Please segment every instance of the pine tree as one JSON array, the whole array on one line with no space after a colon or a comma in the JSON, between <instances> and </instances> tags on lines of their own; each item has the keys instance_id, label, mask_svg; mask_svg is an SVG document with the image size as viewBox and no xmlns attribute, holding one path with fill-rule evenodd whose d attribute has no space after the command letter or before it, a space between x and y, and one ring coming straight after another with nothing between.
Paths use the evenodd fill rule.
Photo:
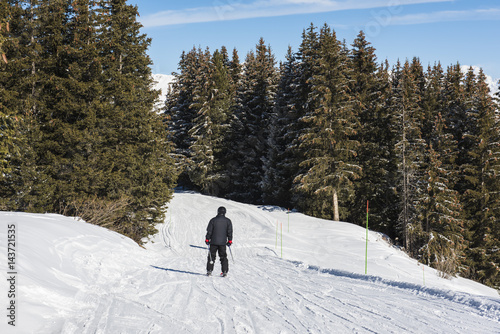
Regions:
<instances>
[{"instance_id":1,"label":"pine tree","mask_svg":"<svg viewBox=\"0 0 500 334\"><path fill-rule=\"evenodd\" d=\"M279 205L285 207L289 207L292 203L292 187L293 179L297 172L298 168L298 162L294 151L293 146L298 134L300 99L296 97L297 84L300 74L300 65L297 61L296 56L289 47L286 57L286 62L281 65L280 72L280 81L278 87L275 104L271 118L269 130L269 148L264 163L265 174L263 199L264 203Z\"/></svg>"},{"instance_id":2,"label":"pine tree","mask_svg":"<svg viewBox=\"0 0 500 334\"><path fill-rule=\"evenodd\" d=\"M170 197L175 177L169 156L170 145L165 136L164 126L153 105L159 93L152 89L151 62L145 53L151 41L139 33L140 25L136 22L137 8L126 4L121 0L95 2L90 0L18 1L11 0L11 33L13 42L3 46L11 60L6 69L10 72L1 85L18 94L8 102L19 120L17 153L12 156L13 166L8 182L2 182L2 196L8 195L7 205L10 209L39 212L55 212L80 216L90 222L114 229L138 240L154 231L154 224L162 221L164 205Z\"/></svg>"},{"instance_id":3,"label":"pine tree","mask_svg":"<svg viewBox=\"0 0 500 334\"><path fill-rule=\"evenodd\" d=\"M167 95L167 100L165 106L165 114L169 122L170 135L175 145L175 158L177 162L179 173L182 173L179 180L180 185L200 189L203 193L222 195L228 190L228 180L224 162L232 144L228 140L229 125L233 109L236 87L235 83L238 79L240 69L237 51L233 51L233 60L229 60L226 49L222 46L221 51L216 50L212 56L207 49L204 53L199 49L193 48L190 52L182 54L179 66L180 72L174 74L175 78Z\"/></svg>"},{"instance_id":4,"label":"pine tree","mask_svg":"<svg viewBox=\"0 0 500 334\"><path fill-rule=\"evenodd\" d=\"M0 181L4 179L7 173L11 172L10 161L10 157L14 140L15 132L15 125L14 112L11 106L8 105L8 100L12 98L13 93L7 89L5 81L5 70L7 62L3 46L7 40L6 34L7 36L10 30L9 23L10 9L6 1L5 2L0 3L0 55L2 59L0 59L0 73L2 74L0 77L0 132Z\"/></svg>"},{"instance_id":5,"label":"pine tree","mask_svg":"<svg viewBox=\"0 0 500 334\"><path fill-rule=\"evenodd\" d=\"M301 134L306 132L308 126L306 122L303 122L304 116L311 111L314 106L309 103L309 98L312 87L312 79L319 57L319 52L320 48L319 41L319 35L315 26L311 23L308 29L304 29L302 36L302 41L296 56L297 66L296 75L290 83L291 93L293 100L289 101L290 106L292 113L290 114L291 120L291 130L287 136L287 149L290 156L290 161L289 165L291 178L291 195L290 207L299 207L303 195L294 182L297 176L303 174L307 170L299 164L305 160L304 152L301 147Z\"/></svg>"},{"instance_id":6,"label":"pine tree","mask_svg":"<svg viewBox=\"0 0 500 334\"><path fill-rule=\"evenodd\" d=\"M465 128L466 124L464 122L466 119L466 97L463 82L463 74L460 69L460 65L456 64L448 67L445 77L445 83L443 100L445 112L444 117L447 127L457 143L457 149L458 151L456 164L460 171L460 175L462 175L461 166L466 163L467 151L466 144L464 138L464 134L467 130ZM457 190L462 194L467 187L462 177L458 176L454 182L456 183L455 189Z\"/></svg>"},{"instance_id":7,"label":"pine tree","mask_svg":"<svg viewBox=\"0 0 500 334\"><path fill-rule=\"evenodd\" d=\"M193 121L193 125L188 133L193 139L193 143L190 148L191 156L191 165L189 175L194 184L198 185L203 192L212 195L218 195L226 188L227 178L224 171L224 146L228 132L229 122L233 101L231 79L228 72L228 61L224 54L216 50L212 57L207 50L200 62L200 69L203 79L203 84L194 88L194 102L193 106L197 111L197 116Z\"/></svg>"},{"instance_id":8,"label":"pine tree","mask_svg":"<svg viewBox=\"0 0 500 334\"><path fill-rule=\"evenodd\" d=\"M336 38L335 32L326 25L320 30L319 43L319 57L313 68L313 75L311 79L311 91L308 97L309 111L302 119L305 124L303 132L300 137L300 148L306 159L300 163L303 172L296 177L296 189L301 195L300 206L307 213L317 216L326 217L330 216L335 220L340 220L340 210L344 219L349 215L347 205L354 191L353 182L359 176L360 168L355 161L358 145L354 138L357 129L356 118L350 105L348 81L349 72L347 55L343 51L341 44Z\"/></svg>"},{"instance_id":9,"label":"pine tree","mask_svg":"<svg viewBox=\"0 0 500 334\"><path fill-rule=\"evenodd\" d=\"M472 237L468 253L473 262L470 269L472 278L499 289L500 285L500 257L498 250L500 243L499 223L500 209L500 130L498 115L498 107L491 97L489 88L486 82L486 77L481 69L477 77L472 75L472 68L467 75L466 88L471 95L471 107L468 111L468 130L465 135L471 144L468 153L469 163L465 165L463 169L466 181L472 185L463 193L464 201L467 206L466 212L472 222L471 227ZM473 89L467 86L474 85Z\"/></svg>"},{"instance_id":10,"label":"pine tree","mask_svg":"<svg viewBox=\"0 0 500 334\"><path fill-rule=\"evenodd\" d=\"M364 204L368 199L370 202L370 224L372 228L393 236L392 222L396 220L396 215L393 204L396 200L393 188L393 174L391 170L392 156L392 140L389 125L389 115L385 104L389 91L389 80L386 69L380 68L376 61L375 49L366 41L364 33L360 32L354 42L350 58L352 67L351 90L354 112L358 117L360 126L357 132L357 138L360 143L357 158L362 169L362 177L356 181L356 198L353 204L353 214L350 218L351 222L364 223Z\"/></svg>"},{"instance_id":11,"label":"pine tree","mask_svg":"<svg viewBox=\"0 0 500 334\"><path fill-rule=\"evenodd\" d=\"M446 131L445 121L440 112L436 117L433 131L432 142L428 147L429 162L426 176L427 192L424 197L426 207L424 219L424 229L428 239L427 245L422 250L422 257L426 263L432 265L446 275L453 275L458 272L460 264L464 254L464 225L462 217L462 210L459 193L454 188L453 180L455 171L454 164L457 152L456 145L452 135Z\"/></svg>"},{"instance_id":12,"label":"pine tree","mask_svg":"<svg viewBox=\"0 0 500 334\"><path fill-rule=\"evenodd\" d=\"M139 35L139 25L136 21L137 8L125 5L124 1L105 1L98 4L91 0L73 1L58 0L38 2L34 1L15 7L13 30L19 47L12 47L11 85L17 84L22 103L16 105L22 116L22 134L28 139L29 149L19 155L10 187L17 194L9 205L25 211L54 212L80 216L90 222L109 227L128 235L138 241L154 231L154 224L162 220L162 207L169 198L174 179L168 157L169 143L165 140L163 124L153 107L158 92L151 89L152 79L149 67L150 61L145 52L150 42L144 35Z\"/></svg>"},{"instance_id":13,"label":"pine tree","mask_svg":"<svg viewBox=\"0 0 500 334\"><path fill-rule=\"evenodd\" d=\"M429 264L440 270L443 275L454 275L459 269L460 262L463 258L464 242L464 227L459 193L454 189L457 171L455 167L455 163L457 156L457 143L450 132L446 125L446 121L443 116L444 110L444 77L441 65L437 64L433 68L429 67L426 77L426 84L422 102L424 117L423 130L424 136L427 140L426 173L424 180L427 189L423 194L424 208L420 218L423 223L424 234L427 239L427 244L421 248L419 255L425 263ZM428 119L434 119L432 128L428 129Z\"/></svg>"},{"instance_id":14,"label":"pine tree","mask_svg":"<svg viewBox=\"0 0 500 334\"><path fill-rule=\"evenodd\" d=\"M17 27L20 45L25 46L18 49L18 59L14 73L17 71L26 78L18 82L20 91L26 102L20 106L24 117L24 130L29 136L33 155L32 159L25 152L22 167L26 167L25 160L32 161L36 169L30 176L21 167L21 179L28 191L17 191L22 197L18 198L19 210L61 212L68 204L76 199L84 186L86 177L73 175L87 168L84 156L93 138L87 132L90 128L87 122L92 118L90 108L94 101L88 93L95 90L96 85L91 78L98 72L97 65L93 64L93 73L86 68L95 61L96 52L94 40L96 36L91 28L94 23L91 15L90 4L84 1L70 5L68 2L42 2L38 4L32 0L26 8ZM89 170L87 174L93 175Z\"/></svg>"},{"instance_id":15,"label":"pine tree","mask_svg":"<svg viewBox=\"0 0 500 334\"><path fill-rule=\"evenodd\" d=\"M240 63L238 52L235 47L235 49L233 49L232 58L228 66L228 72L230 76L231 80L231 96L235 97L237 89L240 83L242 74L242 67Z\"/></svg>"},{"instance_id":16,"label":"pine tree","mask_svg":"<svg viewBox=\"0 0 500 334\"><path fill-rule=\"evenodd\" d=\"M432 67L429 65L424 79L426 83L422 95L422 104L423 120L422 129L423 137L428 145L431 141L433 132L436 118L441 112L441 117L444 121L445 113L444 115L445 109L444 104L445 78L442 66L440 63L436 63ZM445 127L446 129L446 122Z\"/></svg>"},{"instance_id":17,"label":"pine tree","mask_svg":"<svg viewBox=\"0 0 500 334\"><path fill-rule=\"evenodd\" d=\"M21 175L23 182L27 183L25 188L30 190L22 194L22 198L19 202L19 209L32 212L59 212L63 204L60 200L65 196L55 195L65 193L71 186L61 178L68 178L68 172L59 173L64 169L71 170L71 164L58 159L66 148L66 144L60 145L59 140L64 140L63 134L69 130L62 121L65 117L63 108L68 111L64 104L64 98L68 98L66 86L69 81L64 72L64 56L63 45L68 42L68 33L66 26L69 8L67 0L31 2L26 10L19 17L20 21L16 22L16 31L20 37L20 42L24 47L18 51L19 59L14 70L16 74L21 76L25 73L30 73L29 80L21 81L20 85L23 96L29 98L29 102L21 107L27 119L31 118L33 122L24 124L31 127L27 132L31 142L30 146L33 151L34 172L30 175ZM26 30L22 26L26 21L30 22ZM37 48L31 47L27 44L38 44Z\"/></svg>"},{"instance_id":18,"label":"pine tree","mask_svg":"<svg viewBox=\"0 0 500 334\"><path fill-rule=\"evenodd\" d=\"M398 207L400 212L398 220L399 234L402 238L405 249L415 257L423 241L421 220L423 204L422 200L423 192L422 185L423 169L425 144L421 135L421 114L420 101L421 97L418 93L417 83L410 64L407 60L402 69L399 61L393 70L392 81L392 90L390 106L393 119L392 123L395 137L395 145L398 167L398 194L400 199Z\"/></svg>"},{"instance_id":19,"label":"pine tree","mask_svg":"<svg viewBox=\"0 0 500 334\"><path fill-rule=\"evenodd\" d=\"M9 26L8 37L3 46L8 62L5 66L0 66L2 86L7 95L3 96L1 100L10 113L9 120L15 119L15 139L11 144L9 154L9 172L0 183L1 188L0 193L7 210L24 210L29 207L32 200L30 191L39 181L44 179L42 173L36 170L35 157L32 145L38 138L38 126L34 117L38 111L39 88L42 82L39 67L42 50L40 43L34 43L39 31L39 20L35 19L39 16L40 6L36 0L26 1L20 1L10 0L9 5Z\"/></svg>"},{"instance_id":20,"label":"pine tree","mask_svg":"<svg viewBox=\"0 0 500 334\"><path fill-rule=\"evenodd\" d=\"M232 190L229 196L234 199L256 203L261 202L264 174L262 157L264 157L268 149L268 137L267 132L273 108L277 85L277 72L275 68L275 59L270 48L266 46L262 37L257 45L255 53L249 51L245 61L243 75L236 96L236 103L233 121L231 125L231 140L235 145L229 154L230 158L228 168L232 184Z\"/></svg>"},{"instance_id":21,"label":"pine tree","mask_svg":"<svg viewBox=\"0 0 500 334\"><path fill-rule=\"evenodd\" d=\"M179 65L180 73L174 73L174 79L170 87L165 104L165 114L169 121L169 128L170 138L175 146L174 155L179 176L179 184L183 186L192 184L188 174L189 159L191 155L190 150L192 143L192 139L189 134L190 129L193 127L193 123L196 116L196 111L193 107L194 101L194 91L196 87L203 84L198 79L202 77L199 73L199 60L201 51L194 48L189 52L181 54Z\"/></svg>"},{"instance_id":22,"label":"pine tree","mask_svg":"<svg viewBox=\"0 0 500 334\"><path fill-rule=\"evenodd\" d=\"M7 41L7 37L6 36L9 30L10 10L9 5L6 1L2 1L0 4L0 55L1 59L0 60L2 61L6 64L8 62L5 53L3 49L3 44Z\"/></svg>"},{"instance_id":23,"label":"pine tree","mask_svg":"<svg viewBox=\"0 0 500 334\"><path fill-rule=\"evenodd\" d=\"M99 82L101 68L96 60L98 56L97 42L98 36L94 28L95 18L89 1L79 1L65 6L61 3L51 4L43 9L53 12L47 15L48 20L47 35L43 43L47 53L46 81L40 94L43 98L39 118L42 125L42 137L35 147L39 157L38 164L47 168L50 202L39 202L35 210L44 210L51 206L51 210L63 212L72 202L95 192L92 188L98 184L96 169L98 166L94 165L93 157L101 139L96 129L101 105L102 88Z\"/></svg>"},{"instance_id":24,"label":"pine tree","mask_svg":"<svg viewBox=\"0 0 500 334\"><path fill-rule=\"evenodd\" d=\"M105 194L105 198L117 201L126 200L127 204L122 213L110 226L137 240L154 232L154 225L162 221L164 216L164 204L171 198L175 177L170 157L171 143L167 140L161 116L153 108L160 92L152 89L153 81L150 67L151 61L146 52L151 42L150 38L140 32L141 25L135 20L138 14L136 6L127 5L125 0L113 0L99 4L103 14L101 28L100 50L103 61L103 91L106 98L103 111L104 121L97 126L104 141L98 156L102 172L105 176L102 190Z\"/></svg>"}]
</instances>

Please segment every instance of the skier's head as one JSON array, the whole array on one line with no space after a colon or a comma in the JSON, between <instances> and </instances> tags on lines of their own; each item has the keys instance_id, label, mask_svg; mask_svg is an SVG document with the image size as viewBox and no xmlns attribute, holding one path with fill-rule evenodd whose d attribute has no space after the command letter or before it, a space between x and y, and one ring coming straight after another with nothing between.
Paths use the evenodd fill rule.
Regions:
<instances>
[{"instance_id":1,"label":"skier's head","mask_svg":"<svg viewBox=\"0 0 500 334\"><path fill-rule=\"evenodd\" d=\"M219 207L217 212L219 216L220 215L225 215L226 213L226 208L224 207Z\"/></svg>"}]
</instances>

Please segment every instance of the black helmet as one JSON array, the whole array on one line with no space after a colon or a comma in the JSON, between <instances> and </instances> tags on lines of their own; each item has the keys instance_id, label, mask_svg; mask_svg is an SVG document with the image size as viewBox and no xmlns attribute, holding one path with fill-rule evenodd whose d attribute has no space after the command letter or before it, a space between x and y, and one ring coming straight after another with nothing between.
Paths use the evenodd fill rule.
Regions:
<instances>
[{"instance_id":1,"label":"black helmet","mask_svg":"<svg viewBox=\"0 0 500 334\"><path fill-rule=\"evenodd\" d=\"M218 211L219 216L220 214L225 215L226 213L226 208L224 207L219 207L217 213Z\"/></svg>"}]
</instances>

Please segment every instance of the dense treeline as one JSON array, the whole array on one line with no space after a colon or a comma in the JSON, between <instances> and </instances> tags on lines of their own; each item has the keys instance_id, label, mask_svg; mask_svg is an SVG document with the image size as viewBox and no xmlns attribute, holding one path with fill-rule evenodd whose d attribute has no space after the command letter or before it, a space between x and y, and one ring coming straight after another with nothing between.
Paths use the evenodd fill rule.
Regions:
<instances>
[{"instance_id":1,"label":"dense treeline","mask_svg":"<svg viewBox=\"0 0 500 334\"><path fill-rule=\"evenodd\" d=\"M170 199L175 180L173 161L169 154L172 146L166 135L164 123L154 107L159 91L154 90L149 58L146 53L151 40L139 32L141 26L136 20L137 8L126 4L126 0L25 0L2 1L0 9L0 130L0 209L33 212L53 212L79 216L90 222L111 228L127 235L138 241L153 232L155 223L162 222L165 204Z\"/></svg>"},{"instance_id":2,"label":"dense treeline","mask_svg":"<svg viewBox=\"0 0 500 334\"><path fill-rule=\"evenodd\" d=\"M460 275L500 288L500 129L498 104L490 94L484 73L475 74L472 68L464 75L459 64L444 69L439 62L425 69L417 58L390 66L387 62L377 63L375 50L361 32L350 46L338 39L334 31L325 24L320 30L312 25L303 32L302 42L297 53L289 49L285 61L278 65L270 47L262 39L241 63L235 49L230 58L225 47L213 52L196 48L181 55L178 72L167 96L165 112L169 121L169 136L175 144L175 156L181 184L197 188L205 193L253 203L263 203L295 208L314 216L363 224L366 216L366 203L369 199L371 228L384 232L401 243L409 254L449 275Z\"/></svg>"}]
</instances>

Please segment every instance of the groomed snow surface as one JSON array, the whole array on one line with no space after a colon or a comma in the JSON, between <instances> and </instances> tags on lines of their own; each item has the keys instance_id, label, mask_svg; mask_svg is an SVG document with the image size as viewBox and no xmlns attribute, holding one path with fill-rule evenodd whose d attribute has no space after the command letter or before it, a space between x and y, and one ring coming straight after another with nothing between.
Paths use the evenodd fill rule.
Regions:
<instances>
[{"instance_id":1,"label":"groomed snow surface","mask_svg":"<svg viewBox=\"0 0 500 334\"><path fill-rule=\"evenodd\" d=\"M368 240L368 274L365 276L365 229L352 224L317 219L279 208L254 206L188 192L177 192L169 205L165 223L159 226L159 232L142 248L129 239L100 227L60 215L0 212L0 270L4 278L0 282L0 303L2 311L0 333L298 333L500 333L500 298L495 290L463 278L443 279L433 269L420 265L397 248L387 243L379 233L370 231ZM205 276L207 250L204 240L206 226L221 205L225 207L234 227L234 242L228 277ZM7 241L9 226L15 225L15 298L9 298L8 293L12 288L8 279ZM15 327L8 325L9 305L13 299L15 303ZM216 271L220 270L220 262L216 260Z\"/></svg>"}]
</instances>

